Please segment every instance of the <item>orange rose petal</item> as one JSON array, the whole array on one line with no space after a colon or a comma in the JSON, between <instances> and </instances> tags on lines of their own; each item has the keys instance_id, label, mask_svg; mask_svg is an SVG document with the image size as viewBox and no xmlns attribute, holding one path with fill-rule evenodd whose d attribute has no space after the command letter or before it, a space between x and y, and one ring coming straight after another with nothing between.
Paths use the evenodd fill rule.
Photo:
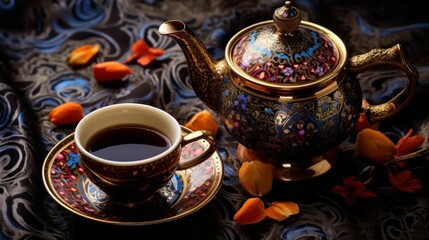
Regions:
<instances>
[{"instance_id":1,"label":"orange rose petal","mask_svg":"<svg viewBox=\"0 0 429 240\"><path fill-rule=\"evenodd\" d=\"M128 57L128 58L125 59L125 63L129 63L139 58L141 56L137 54L133 54L133 55Z\"/></svg>"},{"instance_id":2,"label":"orange rose petal","mask_svg":"<svg viewBox=\"0 0 429 240\"><path fill-rule=\"evenodd\" d=\"M138 63L142 66L146 66L150 64L155 58L164 54L164 50L159 48L150 48L147 44L143 39L139 39L132 45L131 50L134 54L132 55L125 60L125 63L128 63L137 59L137 63Z\"/></svg>"},{"instance_id":3,"label":"orange rose petal","mask_svg":"<svg viewBox=\"0 0 429 240\"><path fill-rule=\"evenodd\" d=\"M292 215L298 214L299 212L299 207L297 203L293 202L280 202L276 201L278 202L273 202L270 206L265 209L266 215L268 217L275 220L279 221L279 222L284 220L288 218Z\"/></svg>"},{"instance_id":4,"label":"orange rose petal","mask_svg":"<svg viewBox=\"0 0 429 240\"><path fill-rule=\"evenodd\" d=\"M365 114L361 114L359 117L356 127L357 132L358 131L361 131L366 128L370 128L371 126L371 125L368 120L366 115Z\"/></svg>"},{"instance_id":5,"label":"orange rose petal","mask_svg":"<svg viewBox=\"0 0 429 240\"><path fill-rule=\"evenodd\" d=\"M140 57L139 57L137 61L140 65L145 66L149 65L155 58L155 56L151 55L145 55Z\"/></svg>"},{"instance_id":6,"label":"orange rose petal","mask_svg":"<svg viewBox=\"0 0 429 240\"><path fill-rule=\"evenodd\" d=\"M383 163L388 161L392 159L396 153L395 144L386 136L381 132L377 130L367 128L359 132L357 136L356 143L356 152L358 156L374 162Z\"/></svg>"},{"instance_id":7,"label":"orange rose petal","mask_svg":"<svg viewBox=\"0 0 429 240\"><path fill-rule=\"evenodd\" d=\"M426 138L422 135L417 135L411 136L411 135L413 131L411 128L404 137L400 139L396 145L397 152L396 155L398 156L402 156L411 153L415 151L424 143L425 139Z\"/></svg>"},{"instance_id":8,"label":"orange rose petal","mask_svg":"<svg viewBox=\"0 0 429 240\"><path fill-rule=\"evenodd\" d=\"M399 147L412 135L413 131L413 129L411 129L397 142L396 146Z\"/></svg>"},{"instance_id":9,"label":"orange rose petal","mask_svg":"<svg viewBox=\"0 0 429 240\"><path fill-rule=\"evenodd\" d=\"M265 219L266 215L265 216L265 211L264 204L262 200L256 197L254 198L250 198L246 200L242 207L238 210L234 216L234 221L235 221L240 224L252 224L257 223Z\"/></svg>"},{"instance_id":10,"label":"orange rose petal","mask_svg":"<svg viewBox=\"0 0 429 240\"><path fill-rule=\"evenodd\" d=\"M83 108L79 103L73 102L69 102L62 104L52 109L48 116L48 118L53 124L58 125L66 125L73 124L78 122L84 117Z\"/></svg>"},{"instance_id":11,"label":"orange rose petal","mask_svg":"<svg viewBox=\"0 0 429 240\"><path fill-rule=\"evenodd\" d=\"M426 138L422 135L414 135L416 136L409 137L404 143L397 147L397 155L400 156L408 154L413 152L420 148L423 143L424 143L425 139Z\"/></svg>"},{"instance_id":12,"label":"orange rose petal","mask_svg":"<svg viewBox=\"0 0 429 240\"><path fill-rule=\"evenodd\" d=\"M131 49L132 52L138 55L140 55L147 54L149 50L149 46L147 44L143 39L140 39L138 40L132 44Z\"/></svg>"},{"instance_id":13,"label":"orange rose petal","mask_svg":"<svg viewBox=\"0 0 429 240\"><path fill-rule=\"evenodd\" d=\"M203 110L199 112L193 115L193 116L184 126L194 131L199 130L206 130L210 131L213 135L216 135L218 130L218 123L214 116L207 110Z\"/></svg>"},{"instance_id":14,"label":"orange rose petal","mask_svg":"<svg viewBox=\"0 0 429 240\"><path fill-rule=\"evenodd\" d=\"M148 52L149 52L150 55L154 55L155 57L160 56L164 54L164 50L160 48L149 48Z\"/></svg>"},{"instance_id":15,"label":"orange rose petal","mask_svg":"<svg viewBox=\"0 0 429 240\"><path fill-rule=\"evenodd\" d=\"M99 51L99 45L95 44L88 44L80 47L74 50L68 55L67 59L67 63L71 66L79 66L86 65Z\"/></svg>"},{"instance_id":16,"label":"orange rose petal","mask_svg":"<svg viewBox=\"0 0 429 240\"><path fill-rule=\"evenodd\" d=\"M251 161L249 162L244 162L239 170L239 180L241 184L246 191L253 196L261 197L266 194L272 189L273 179L273 173L272 173L274 166L269 163L264 163L260 161Z\"/></svg>"},{"instance_id":17,"label":"orange rose petal","mask_svg":"<svg viewBox=\"0 0 429 240\"><path fill-rule=\"evenodd\" d=\"M121 63L114 61L109 61L111 62L107 62L99 63L94 65L93 70L94 78L99 82L108 82L117 81L132 73L131 69L127 66Z\"/></svg>"},{"instance_id":18,"label":"orange rose petal","mask_svg":"<svg viewBox=\"0 0 429 240\"><path fill-rule=\"evenodd\" d=\"M239 161L242 163L249 161L259 160L255 153L243 145L242 144L238 144L236 151L236 155Z\"/></svg>"}]
</instances>

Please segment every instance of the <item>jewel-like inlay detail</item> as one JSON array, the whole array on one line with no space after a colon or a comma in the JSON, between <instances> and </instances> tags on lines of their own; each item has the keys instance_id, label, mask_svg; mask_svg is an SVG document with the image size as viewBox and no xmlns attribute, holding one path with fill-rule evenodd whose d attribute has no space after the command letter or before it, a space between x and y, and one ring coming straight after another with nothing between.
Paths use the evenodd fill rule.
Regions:
<instances>
[{"instance_id":1,"label":"jewel-like inlay detail","mask_svg":"<svg viewBox=\"0 0 429 240\"><path fill-rule=\"evenodd\" d=\"M331 69L335 67L338 57L338 52L334 45L327 37L322 34L305 27L300 27L295 35L290 37L279 36L274 26L266 26L255 30L241 38L234 47L233 58L238 67L251 76L258 79L278 83L292 83L315 80L328 73Z\"/></svg>"}]
</instances>

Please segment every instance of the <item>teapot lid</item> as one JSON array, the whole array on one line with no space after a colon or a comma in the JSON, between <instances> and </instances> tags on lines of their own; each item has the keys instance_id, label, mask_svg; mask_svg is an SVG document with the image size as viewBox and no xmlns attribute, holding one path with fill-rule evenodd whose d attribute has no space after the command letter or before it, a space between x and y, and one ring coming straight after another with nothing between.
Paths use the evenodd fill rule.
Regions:
<instances>
[{"instance_id":1,"label":"teapot lid","mask_svg":"<svg viewBox=\"0 0 429 240\"><path fill-rule=\"evenodd\" d=\"M246 85L252 88L262 89L266 92L278 91L282 92L286 91L301 90L316 86L321 87L325 86L332 82L334 76L338 75L345 63L346 55L346 49L341 39L329 30L319 25L301 20L301 13L296 7L292 6L290 1L286 1L285 5L275 10L272 20L255 24L242 30L231 39L226 48L226 60L235 72L247 81L240 80L242 84Z\"/></svg>"}]
</instances>

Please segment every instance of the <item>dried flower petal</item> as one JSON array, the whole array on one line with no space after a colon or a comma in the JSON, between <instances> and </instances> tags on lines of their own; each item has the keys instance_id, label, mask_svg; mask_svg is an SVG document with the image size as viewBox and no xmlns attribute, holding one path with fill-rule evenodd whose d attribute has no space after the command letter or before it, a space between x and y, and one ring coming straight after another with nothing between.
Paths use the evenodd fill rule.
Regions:
<instances>
[{"instance_id":1,"label":"dried flower petal","mask_svg":"<svg viewBox=\"0 0 429 240\"><path fill-rule=\"evenodd\" d=\"M142 66L146 66L150 64L155 58L155 56L153 55L143 55L145 56L140 56L137 60L138 63Z\"/></svg>"},{"instance_id":2,"label":"dried flower petal","mask_svg":"<svg viewBox=\"0 0 429 240\"><path fill-rule=\"evenodd\" d=\"M123 62L127 63L131 63L130 62L134 61L139 58L139 55L138 54L134 54L130 56Z\"/></svg>"},{"instance_id":3,"label":"dried flower petal","mask_svg":"<svg viewBox=\"0 0 429 240\"><path fill-rule=\"evenodd\" d=\"M59 125L66 125L73 124L78 122L84 117L83 108L79 103L73 102L69 102L62 104L52 109L48 116L49 120L54 124Z\"/></svg>"},{"instance_id":4,"label":"dried flower petal","mask_svg":"<svg viewBox=\"0 0 429 240\"><path fill-rule=\"evenodd\" d=\"M268 163L264 163L260 161L251 161L249 162L244 162L239 170L239 180L241 184L247 192L253 196L257 196L259 197L264 195L270 191L272 187L273 181L273 165Z\"/></svg>"},{"instance_id":5,"label":"dried flower petal","mask_svg":"<svg viewBox=\"0 0 429 240\"><path fill-rule=\"evenodd\" d=\"M76 49L71 52L70 53L67 58L67 63L71 66L76 67L85 65L98 53L100 48L98 44L88 44L80 47Z\"/></svg>"},{"instance_id":6,"label":"dried flower petal","mask_svg":"<svg viewBox=\"0 0 429 240\"><path fill-rule=\"evenodd\" d=\"M402 138L397 142L396 147L397 151L396 156L402 156L413 152L417 150L424 143L425 139L426 138L422 135L417 135L411 136L412 132L413 134L413 129L410 129L404 137Z\"/></svg>"},{"instance_id":7,"label":"dried flower petal","mask_svg":"<svg viewBox=\"0 0 429 240\"><path fill-rule=\"evenodd\" d=\"M235 221L240 224L252 224L257 223L265 219L266 215L265 214L265 210L263 201L259 198L255 197L256 198L250 198L246 200L242 207L238 210L234 216L234 221Z\"/></svg>"},{"instance_id":8,"label":"dried flower petal","mask_svg":"<svg viewBox=\"0 0 429 240\"><path fill-rule=\"evenodd\" d=\"M357 136L356 143L356 151L358 156L366 159L372 161L380 163L384 163L392 159L396 153L395 144L386 136L381 132L377 130L367 128L359 132Z\"/></svg>"},{"instance_id":9,"label":"dried flower petal","mask_svg":"<svg viewBox=\"0 0 429 240\"><path fill-rule=\"evenodd\" d=\"M368 120L366 115L363 113L361 114L360 115L356 126L356 130L358 131L362 131L363 129L370 128L371 126L371 125Z\"/></svg>"},{"instance_id":10,"label":"dried flower petal","mask_svg":"<svg viewBox=\"0 0 429 240\"><path fill-rule=\"evenodd\" d=\"M164 50L159 48L150 48L147 44L143 39L139 39L131 46L131 50L133 54L125 60L125 63L128 63L137 59L137 62L142 66L146 66L150 64L155 58L164 54Z\"/></svg>"},{"instance_id":11,"label":"dried flower petal","mask_svg":"<svg viewBox=\"0 0 429 240\"><path fill-rule=\"evenodd\" d=\"M243 145L238 143L236 151L236 155L239 161L242 163L249 161L259 160L258 159L258 158L254 152Z\"/></svg>"},{"instance_id":12,"label":"dried flower petal","mask_svg":"<svg viewBox=\"0 0 429 240\"><path fill-rule=\"evenodd\" d=\"M398 189L402 191L412 193L418 190L422 189L421 183L421 179L413 178L410 170L405 170L401 172L400 172L395 175L393 175L390 171L389 174L389 179L390 183Z\"/></svg>"},{"instance_id":13,"label":"dried flower petal","mask_svg":"<svg viewBox=\"0 0 429 240\"><path fill-rule=\"evenodd\" d=\"M210 131L213 135L216 135L218 130L218 123L214 116L207 110L202 110L194 115L184 126L190 129L195 131L198 130L206 130Z\"/></svg>"},{"instance_id":14,"label":"dried flower petal","mask_svg":"<svg viewBox=\"0 0 429 240\"><path fill-rule=\"evenodd\" d=\"M164 54L164 50L160 48L149 48L149 51L148 49L149 54L154 56L156 57L160 56Z\"/></svg>"},{"instance_id":15,"label":"dried flower petal","mask_svg":"<svg viewBox=\"0 0 429 240\"><path fill-rule=\"evenodd\" d=\"M297 203L293 202L281 202L278 201L271 203L270 206L265 209L266 213L266 216L272 219L279 221L279 222L284 220L288 218L292 215L298 214L299 212L299 207Z\"/></svg>"},{"instance_id":16,"label":"dried flower petal","mask_svg":"<svg viewBox=\"0 0 429 240\"><path fill-rule=\"evenodd\" d=\"M127 66L119 62L113 61L108 61L110 62L105 62L96 64L94 65L93 70L94 78L99 82L107 82L118 81L128 75L132 72L130 68Z\"/></svg>"},{"instance_id":17,"label":"dried flower petal","mask_svg":"<svg viewBox=\"0 0 429 240\"><path fill-rule=\"evenodd\" d=\"M343 181L343 185L337 185L333 187L332 186L331 192L336 193L340 195L344 198L346 199L347 204L351 206L357 198L358 197L367 198L376 196L376 194L366 189L366 187L361 181L357 180L356 176L347 176Z\"/></svg>"},{"instance_id":18,"label":"dried flower petal","mask_svg":"<svg viewBox=\"0 0 429 240\"><path fill-rule=\"evenodd\" d=\"M145 54L149 51L149 47L146 42L142 39L138 39L136 42L135 41L131 47L131 51L136 54Z\"/></svg>"}]
</instances>

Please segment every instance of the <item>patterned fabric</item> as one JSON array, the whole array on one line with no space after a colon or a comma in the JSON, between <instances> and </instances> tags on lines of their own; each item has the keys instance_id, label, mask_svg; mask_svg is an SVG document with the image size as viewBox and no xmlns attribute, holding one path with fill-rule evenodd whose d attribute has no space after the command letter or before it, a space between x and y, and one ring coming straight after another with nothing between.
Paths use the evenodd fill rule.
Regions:
<instances>
[{"instance_id":1,"label":"patterned fabric","mask_svg":"<svg viewBox=\"0 0 429 240\"><path fill-rule=\"evenodd\" d=\"M148 104L167 110L182 124L206 107L197 97L191 86L183 53L174 41L158 34L158 26L168 19L182 19L198 35L215 58L222 59L227 42L237 32L250 24L271 19L273 11L285 2L272 0L225 1L133 0L128 1L54 0L40 1L0 0L0 239L89 239L88 234L99 239L140 239L155 235L163 239L413 239L429 239L429 165L426 154L408 162L408 167L422 182L423 189L414 193L401 192L386 186L384 181L372 181L371 188L378 196L370 199L358 199L351 207L339 196L329 190L350 175L365 175L371 168L355 160L351 150L344 151L331 170L320 178L299 182L275 182L272 192L263 199L267 201L296 201L300 207L300 214L289 221L279 223L268 219L255 225L240 225L233 221L233 215L249 197L238 181L239 162L235 154L237 143L222 126L217 137L219 142L218 151L223 161L225 171L222 186L216 197L203 208L195 213L178 220L153 226L124 227L98 223L81 218L63 208L46 193L41 176L42 166L49 151L62 139L74 131L74 127L57 127L48 120L49 111L63 102L74 101L81 103L86 113L106 105L124 102L135 102ZM425 8L413 0L372 1L338 0L315 1L305 0L296 2L305 20L317 23L333 31L346 43L349 57L377 48L385 48L401 43L419 72L420 84L417 96L401 114L381 124L380 129L396 141L410 129L429 138L429 111L427 101L429 74L429 18ZM73 70L66 63L67 53L84 44L100 44L102 48L95 61L100 62L112 60L123 61L129 56L131 44L142 37L150 46L164 49L167 54L146 68L130 63L133 72L125 82L112 85L99 84L94 80L90 66ZM406 81L397 69L379 69L361 73L360 82L364 97L375 103L385 102L402 89Z\"/></svg>"}]
</instances>

